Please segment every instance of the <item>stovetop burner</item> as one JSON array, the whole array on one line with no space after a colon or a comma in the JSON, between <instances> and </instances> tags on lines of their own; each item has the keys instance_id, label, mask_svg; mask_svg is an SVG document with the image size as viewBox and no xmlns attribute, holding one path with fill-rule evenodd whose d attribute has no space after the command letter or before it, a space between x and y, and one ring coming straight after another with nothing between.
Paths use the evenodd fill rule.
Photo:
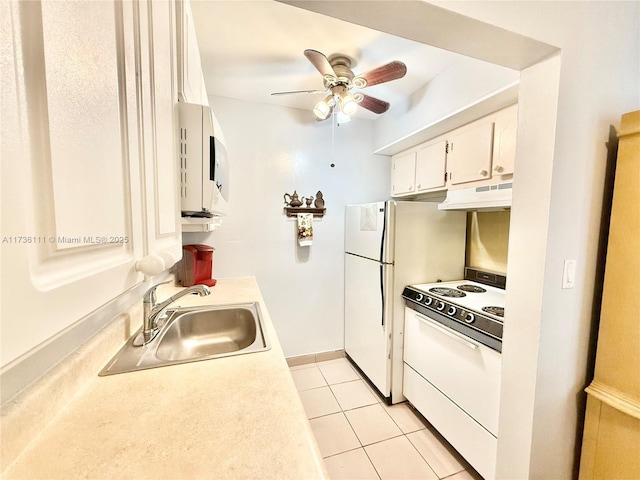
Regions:
<instances>
[{"instance_id":1,"label":"stovetop burner","mask_svg":"<svg viewBox=\"0 0 640 480\"><path fill-rule=\"evenodd\" d=\"M483 288L475 285L467 284L463 284L465 285L461 285L457 286L457 289L467 292L476 293L483 293L487 290Z\"/></svg>"},{"instance_id":2,"label":"stovetop burner","mask_svg":"<svg viewBox=\"0 0 640 480\"><path fill-rule=\"evenodd\" d=\"M504 316L504 307L492 306L488 306L486 307L482 307L482 311L503 318Z\"/></svg>"},{"instance_id":3,"label":"stovetop burner","mask_svg":"<svg viewBox=\"0 0 640 480\"><path fill-rule=\"evenodd\" d=\"M445 297L452 297L459 298L467 295L463 292L454 288L440 287L429 288L429 292Z\"/></svg>"}]
</instances>

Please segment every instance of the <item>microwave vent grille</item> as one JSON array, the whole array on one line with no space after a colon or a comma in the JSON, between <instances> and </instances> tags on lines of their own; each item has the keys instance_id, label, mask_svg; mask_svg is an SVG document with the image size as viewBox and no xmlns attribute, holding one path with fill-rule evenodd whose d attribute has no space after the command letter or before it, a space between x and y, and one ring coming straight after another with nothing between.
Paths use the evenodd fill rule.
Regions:
<instances>
[{"instance_id":1,"label":"microwave vent grille","mask_svg":"<svg viewBox=\"0 0 640 480\"><path fill-rule=\"evenodd\" d=\"M187 130L184 126L180 130L180 164L181 194L181 198L186 198L187 194Z\"/></svg>"}]
</instances>

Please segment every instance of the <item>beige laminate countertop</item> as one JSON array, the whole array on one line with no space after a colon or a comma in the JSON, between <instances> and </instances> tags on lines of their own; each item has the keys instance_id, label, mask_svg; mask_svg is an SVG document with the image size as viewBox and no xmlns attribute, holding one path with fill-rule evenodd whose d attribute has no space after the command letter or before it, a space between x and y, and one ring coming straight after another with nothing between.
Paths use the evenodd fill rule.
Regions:
<instances>
[{"instance_id":1,"label":"beige laminate countertop","mask_svg":"<svg viewBox=\"0 0 640 480\"><path fill-rule=\"evenodd\" d=\"M220 279L208 297L186 296L175 303L181 306L259 301L271 347L269 351L235 356L103 377L93 376L69 403L4 472L3 478L12 479L86 478L99 479L237 479L302 479L325 478L327 474L276 335L256 282L254 278ZM175 287L167 286L158 287L158 298L162 300L171 294ZM118 349L103 358L105 364Z\"/></svg>"}]
</instances>

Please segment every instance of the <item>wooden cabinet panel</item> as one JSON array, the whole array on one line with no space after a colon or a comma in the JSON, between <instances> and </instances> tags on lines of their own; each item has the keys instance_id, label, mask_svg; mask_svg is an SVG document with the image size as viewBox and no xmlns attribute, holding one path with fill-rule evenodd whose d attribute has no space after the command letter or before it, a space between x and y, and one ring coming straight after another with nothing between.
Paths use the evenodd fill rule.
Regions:
<instances>
[{"instance_id":1,"label":"wooden cabinet panel","mask_svg":"<svg viewBox=\"0 0 640 480\"><path fill-rule=\"evenodd\" d=\"M623 115L620 130L606 262L596 355L594 378L586 390L588 395L580 473L580 479L640 478L640 378L638 369L640 364L640 336L638 332L638 320L640 316L640 299L635 291L640 265L640 110Z\"/></svg>"}]
</instances>

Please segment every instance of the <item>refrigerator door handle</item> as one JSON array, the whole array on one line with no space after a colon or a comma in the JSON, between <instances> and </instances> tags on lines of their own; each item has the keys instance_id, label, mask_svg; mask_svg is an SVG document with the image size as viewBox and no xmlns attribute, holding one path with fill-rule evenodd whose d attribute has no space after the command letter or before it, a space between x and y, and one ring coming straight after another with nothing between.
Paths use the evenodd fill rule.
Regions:
<instances>
[{"instance_id":1,"label":"refrigerator door handle","mask_svg":"<svg viewBox=\"0 0 640 480\"><path fill-rule=\"evenodd\" d=\"M380 265L380 281L381 297L380 295L381 301L381 324L383 328L385 325L385 296L384 273L384 265Z\"/></svg>"},{"instance_id":2,"label":"refrigerator door handle","mask_svg":"<svg viewBox=\"0 0 640 480\"><path fill-rule=\"evenodd\" d=\"M384 212L383 217L383 223L382 232L380 240L380 261L385 263L385 244L387 232L387 202L384 203L384 208L379 211Z\"/></svg>"}]
</instances>

